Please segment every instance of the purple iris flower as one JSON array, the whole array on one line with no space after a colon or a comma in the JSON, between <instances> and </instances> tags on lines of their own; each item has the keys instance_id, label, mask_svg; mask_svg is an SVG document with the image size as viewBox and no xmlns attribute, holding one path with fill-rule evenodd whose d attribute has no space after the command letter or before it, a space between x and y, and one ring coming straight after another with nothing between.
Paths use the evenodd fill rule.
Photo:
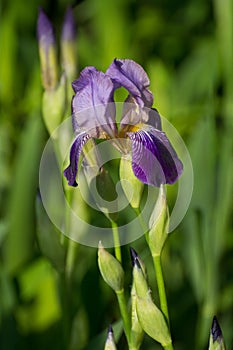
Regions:
<instances>
[{"instance_id":1,"label":"purple iris flower","mask_svg":"<svg viewBox=\"0 0 233 350\"><path fill-rule=\"evenodd\" d=\"M76 178L78 173L78 162L84 146L89 139L109 139L113 140L113 144L124 154L131 154L132 162L132 168L135 175L141 182L158 187L162 184L172 184L177 181L183 170L183 166L175 151L166 135L161 129L161 122L159 114L156 109L152 109L153 99L153 95L148 88L150 83L148 76L142 67L134 61L127 59L115 59L105 73L99 71L94 67L87 67L80 73L80 77L72 83L75 94L72 101L72 116L73 126L76 137L70 151L70 165L65 169L64 174L70 186L77 186ZM129 93L124 105L120 125L118 126L116 122L116 111L114 99L114 91L123 86ZM121 142L122 139L127 139L132 142Z\"/></svg>"}]
</instances>

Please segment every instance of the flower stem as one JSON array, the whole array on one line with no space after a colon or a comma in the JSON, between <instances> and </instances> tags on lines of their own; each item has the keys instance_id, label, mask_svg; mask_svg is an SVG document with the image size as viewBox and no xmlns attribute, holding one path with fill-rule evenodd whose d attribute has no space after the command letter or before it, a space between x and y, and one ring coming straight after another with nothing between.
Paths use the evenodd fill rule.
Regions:
<instances>
[{"instance_id":1,"label":"flower stem","mask_svg":"<svg viewBox=\"0 0 233 350\"><path fill-rule=\"evenodd\" d=\"M167 350L174 350L172 343L169 344L164 346L164 349Z\"/></svg>"},{"instance_id":2,"label":"flower stem","mask_svg":"<svg viewBox=\"0 0 233 350\"><path fill-rule=\"evenodd\" d=\"M134 208L134 210L136 214L142 229L144 234L145 234L146 239L147 241L148 235L148 230L149 230L148 226L143 217L141 213L141 212L140 208Z\"/></svg>"},{"instance_id":3,"label":"flower stem","mask_svg":"<svg viewBox=\"0 0 233 350\"><path fill-rule=\"evenodd\" d=\"M117 291L116 293L120 310L123 322L125 333L127 340L129 348L130 349L131 349L130 344L130 340L131 324L128 310L125 296L124 289L120 290L122 291Z\"/></svg>"},{"instance_id":4,"label":"flower stem","mask_svg":"<svg viewBox=\"0 0 233 350\"><path fill-rule=\"evenodd\" d=\"M111 221L112 227L113 237L114 243L115 255L117 259L121 264L122 262L121 251L119 235L117 222Z\"/></svg>"},{"instance_id":5,"label":"flower stem","mask_svg":"<svg viewBox=\"0 0 233 350\"><path fill-rule=\"evenodd\" d=\"M166 319L168 326L170 326L169 315L167 301L165 286L162 269L161 260L161 255L155 255L157 256L153 256L153 260L156 273L156 277L159 295L160 301L160 306L163 313Z\"/></svg>"}]
</instances>

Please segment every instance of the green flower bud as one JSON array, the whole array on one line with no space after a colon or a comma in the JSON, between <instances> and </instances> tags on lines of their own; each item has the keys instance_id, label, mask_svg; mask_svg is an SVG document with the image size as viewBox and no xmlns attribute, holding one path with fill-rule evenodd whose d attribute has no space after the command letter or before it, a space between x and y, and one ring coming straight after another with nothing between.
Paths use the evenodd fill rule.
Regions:
<instances>
[{"instance_id":1,"label":"green flower bud","mask_svg":"<svg viewBox=\"0 0 233 350\"><path fill-rule=\"evenodd\" d=\"M145 298L150 294L150 290L147 283L146 277L144 271L145 271L145 267L143 272L139 258L140 259L136 252L135 252L133 248L130 249L131 254L131 258L133 266L133 282L136 292L137 296L144 298Z\"/></svg>"},{"instance_id":2,"label":"green flower bud","mask_svg":"<svg viewBox=\"0 0 233 350\"><path fill-rule=\"evenodd\" d=\"M132 266L134 267L135 264L139 266L137 267L141 267L142 270L146 279L147 279L147 274L146 267L143 261L137 253L132 247L130 247L130 251Z\"/></svg>"},{"instance_id":3,"label":"green flower bud","mask_svg":"<svg viewBox=\"0 0 233 350\"><path fill-rule=\"evenodd\" d=\"M132 168L132 161L124 157L122 157L120 163L120 174L121 184L124 192L132 208L139 208L142 194L144 186L144 184L140 181L137 178L134 174Z\"/></svg>"},{"instance_id":4,"label":"green flower bud","mask_svg":"<svg viewBox=\"0 0 233 350\"><path fill-rule=\"evenodd\" d=\"M159 309L153 302L149 294L147 298L141 298L137 296L136 303L137 312L138 318L143 329L148 335L158 342L164 347L172 343L171 338L169 330L166 322L164 317L162 313Z\"/></svg>"},{"instance_id":5,"label":"green flower bud","mask_svg":"<svg viewBox=\"0 0 233 350\"><path fill-rule=\"evenodd\" d=\"M54 130L58 127L61 122L64 115L66 104L66 80L64 74L61 78L60 82L56 89L50 90L45 90L43 96L42 107L42 111L45 124L48 131L50 135L52 134Z\"/></svg>"},{"instance_id":6,"label":"green flower bud","mask_svg":"<svg viewBox=\"0 0 233 350\"><path fill-rule=\"evenodd\" d=\"M152 255L153 256L157 256L161 254L164 244L168 236L169 215L166 200L166 196L164 188L162 184L160 187L159 194L156 204L151 216L149 223L149 229L150 227L148 238L148 242Z\"/></svg>"},{"instance_id":7,"label":"green flower bud","mask_svg":"<svg viewBox=\"0 0 233 350\"><path fill-rule=\"evenodd\" d=\"M137 297L136 292L135 285L134 282L131 291L131 337L130 335L131 344L135 349L139 349L140 346L142 342L144 334L144 332L142 328L137 315L136 304Z\"/></svg>"},{"instance_id":8,"label":"green flower bud","mask_svg":"<svg viewBox=\"0 0 233 350\"><path fill-rule=\"evenodd\" d=\"M115 343L113 331L112 327L110 326L108 330L108 333L105 345L104 350L117 350Z\"/></svg>"},{"instance_id":9,"label":"green flower bud","mask_svg":"<svg viewBox=\"0 0 233 350\"><path fill-rule=\"evenodd\" d=\"M225 350L225 347L222 332L216 316L214 316L210 334L209 346L209 350Z\"/></svg>"},{"instance_id":10,"label":"green flower bud","mask_svg":"<svg viewBox=\"0 0 233 350\"><path fill-rule=\"evenodd\" d=\"M106 250L105 250L100 241L98 251L98 263L101 274L105 282L117 293L122 291L124 287L124 271L119 261L114 257Z\"/></svg>"}]
</instances>

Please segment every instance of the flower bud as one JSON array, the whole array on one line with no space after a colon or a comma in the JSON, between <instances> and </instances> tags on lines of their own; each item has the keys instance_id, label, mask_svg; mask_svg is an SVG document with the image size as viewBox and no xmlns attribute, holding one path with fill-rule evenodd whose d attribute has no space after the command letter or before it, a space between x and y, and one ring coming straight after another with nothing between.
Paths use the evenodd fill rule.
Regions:
<instances>
[{"instance_id":1,"label":"flower bud","mask_svg":"<svg viewBox=\"0 0 233 350\"><path fill-rule=\"evenodd\" d=\"M66 12L63 24L61 39L61 48L62 64L67 77L69 81L73 81L75 78L77 74L76 63L77 58L76 49L76 27L74 19L73 12L71 7L68 7L67 11Z\"/></svg>"},{"instance_id":2,"label":"flower bud","mask_svg":"<svg viewBox=\"0 0 233 350\"><path fill-rule=\"evenodd\" d=\"M105 250L100 241L98 251L98 263L101 274L104 280L115 292L119 292L123 290L124 286L124 271L121 265L117 259Z\"/></svg>"},{"instance_id":3,"label":"flower bud","mask_svg":"<svg viewBox=\"0 0 233 350\"><path fill-rule=\"evenodd\" d=\"M110 326L108 330L108 333L105 345L104 350L117 350L115 343L113 331L112 327Z\"/></svg>"},{"instance_id":4,"label":"flower bud","mask_svg":"<svg viewBox=\"0 0 233 350\"><path fill-rule=\"evenodd\" d=\"M159 342L164 347L171 344L171 338L169 330L166 322L164 317L162 313L159 309L153 302L149 294L148 297L144 298L137 296L136 302L137 314L138 318L143 329L147 334L155 340Z\"/></svg>"},{"instance_id":5,"label":"flower bud","mask_svg":"<svg viewBox=\"0 0 233 350\"><path fill-rule=\"evenodd\" d=\"M140 257L135 250L131 247L130 248L130 253L132 266L134 267L135 264L139 266L138 267L142 269L143 272L146 279L147 279L147 274L146 267L144 263Z\"/></svg>"},{"instance_id":6,"label":"flower bud","mask_svg":"<svg viewBox=\"0 0 233 350\"><path fill-rule=\"evenodd\" d=\"M58 127L61 122L64 115L66 104L66 82L64 74L61 78L60 82L56 89L50 90L45 90L43 96L42 107L42 111L45 124L48 131L50 135L52 134L54 130Z\"/></svg>"},{"instance_id":7,"label":"flower bud","mask_svg":"<svg viewBox=\"0 0 233 350\"><path fill-rule=\"evenodd\" d=\"M133 283L131 291L131 333L130 337L131 341L131 345L136 349L138 349L140 346L142 342L144 334L144 332L138 319L136 307L136 303L137 297L135 288L135 284Z\"/></svg>"},{"instance_id":8,"label":"flower bud","mask_svg":"<svg viewBox=\"0 0 233 350\"><path fill-rule=\"evenodd\" d=\"M159 195L156 204L151 216L149 223L149 229L150 227L148 238L148 242L152 255L153 256L157 256L161 254L163 247L168 235L168 231L169 217L168 209L166 201L165 189L164 189L163 185L160 186Z\"/></svg>"},{"instance_id":9,"label":"flower bud","mask_svg":"<svg viewBox=\"0 0 233 350\"><path fill-rule=\"evenodd\" d=\"M42 9L40 9L38 18L37 27L37 33L39 45L39 53L41 65L42 84L45 90L51 90L56 88L58 81L58 69L57 54L55 42L55 38L53 29L52 25L50 21Z\"/></svg>"},{"instance_id":10,"label":"flower bud","mask_svg":"<svg viewBox=\"0 0 233 350\"><path fill-rule=\"evenodd\" d=\"M132 169L132 165L130 160L124 157L122 157L120 163L120 174L121 184L126 197L133 209L138 208L139 208L142 194L144 186L142 182L138 180L136 176L134 174Z\"/></svg>"},{"instance_id":11,"label":"flower bud","mask_svg":"<svg viewBox=\"0 0 233 350\"><path fill-rule=\"evenodd\" d=\"M147 283L145 275L142 269L141 265L139 261L139 257L137 256L135 256L133 264L133 281L135 288L137 296L142 297L140 298L145 298L150 294L150 290ZM132 248L131 250L131 258L132 256ZM133 251L136 253L134 250Z\"/></svg>"},{"instance_id":12,"label":"flower bud","mask_svg":"<svg viewBox=\"0 0 233 350\"><path fill-rule=\"evenodd\" d=\"M225 347L222 332L216 316L214 316L211 329L210 335L209 346L209 350L225 350Z\"/></svg>"}]
</instances>

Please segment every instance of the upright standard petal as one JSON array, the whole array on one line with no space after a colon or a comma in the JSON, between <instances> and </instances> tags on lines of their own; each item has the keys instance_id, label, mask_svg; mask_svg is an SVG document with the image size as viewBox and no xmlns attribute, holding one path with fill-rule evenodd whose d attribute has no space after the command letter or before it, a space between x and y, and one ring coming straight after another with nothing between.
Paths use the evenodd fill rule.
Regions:
<instances>
[{"instance_id":1,"label":"upright standard petal","mask_svg":"<svg viewBox=\"0 0 233 350\"><path fill-rule=\"evenodd\" d=\"M78 164L80 155L83 147L89 139L90 137L86 132L83 132L79 133L74 142L72 145L70 152L70 163L68 167L64 170L64 174L67 180L69 185L72 186L76 187L77 185L76 178L78 170Z\"/></svg>"},{"instance_id":2,"label":"upright standard petal","mask_svg":"<svg viewBox=\"0 0 233 350\"><path fill-rule=\"evenodd\" d=\"M88 131L93 137L104 138L108 135L112 137L116 134L115 113L115 106L113 98L114 88L112 80L105 74L99 71L94 67L86 67L81 73L79 79L75 80L72 85L75 92L76 93L72 101L73 123L74 130L80 127Z\"/></svg>"},{"instance_id":3,"label":"upright standard petal","mask_svg":"<svg viewBox=\"0 0 233 350\"><path fill-rule=\"evenodd\" d=\"M135 175L141 182L158 187L162 184L171 184L177 181L183 170L183 166L174 149L170 143L164 132L151 128L145 128L145 130L140 130L134 133L129 131L128 135L132 142L132 167Z\"/></svg>"},{"instance_id":4,"label":"upright standard petal","mask_svg":"<svg viewBox=\"0 0 233 350\"><path fill-rule=\"evenodd\" d=\"M142 67L138 64L132 60L126 59L114 59L114 60L108 69L106 74L110 76L114 83L116 89L122 86L127 89L134 98L140 107L151 107L153 103L153 94L147 89L150 85L150 81L146 73Z\"/></svg>"},{"instance_id":5,"label":"upright standard petal","mask_svg":"<svg viewBox=\"0 0 233 350\"><path fill-rule=\"evenodd\" d=\"M161 119L161 118L158 112L155 108L141 108L136 104L134 102L129 96L125 102L124 101L124 106L122 114L121 125L121 129L127 130L130 131L131 126L136 126L141 124L145 124L159 130L162 130Z\"/></svg>"}]
</instances>

